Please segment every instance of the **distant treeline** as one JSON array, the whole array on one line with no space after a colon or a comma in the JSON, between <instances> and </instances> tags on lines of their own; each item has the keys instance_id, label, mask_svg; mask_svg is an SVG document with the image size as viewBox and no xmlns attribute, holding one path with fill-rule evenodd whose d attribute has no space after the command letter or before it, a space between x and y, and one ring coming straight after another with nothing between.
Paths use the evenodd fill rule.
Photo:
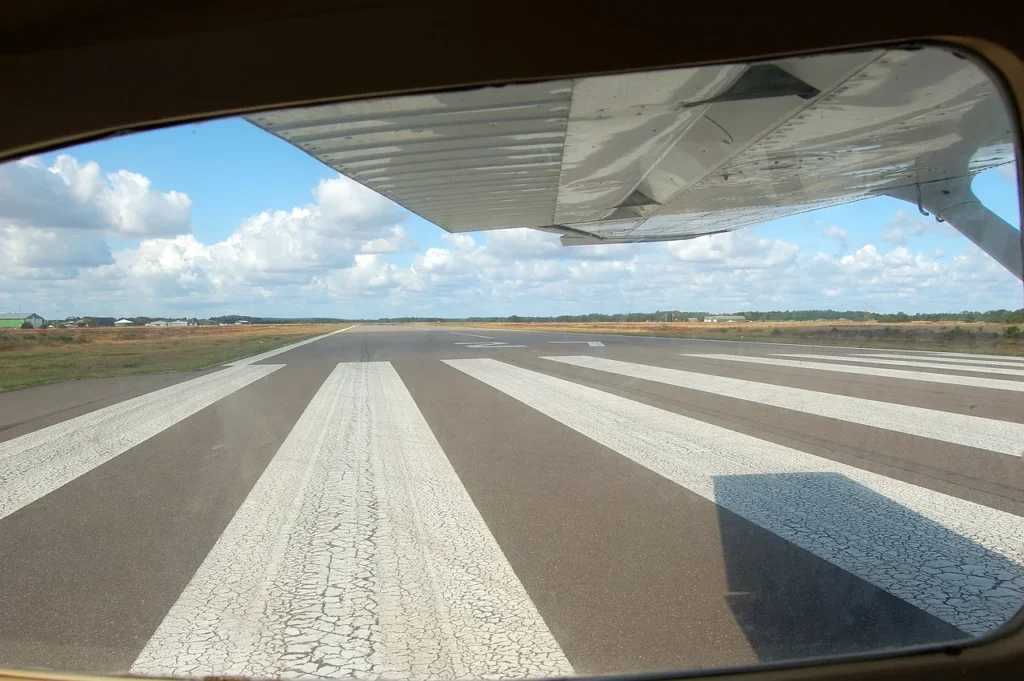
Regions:
<instances>
[{"instance_id":1,"label":"distant treeline","mask_svg":"<svg viewBox=\"0 0 1024 681\"><path fill-rule=\"evenodd\" d=\"M1013 311L1001 309L982 312L974 311L965 311L953 313L923 313L907 314L902 312L892 313L877 313L860 311L810 310L788 311L770 311L766 312L750 311L738 313L753 321L812 321L818 319L833 321L844 319L852 321L901 322L926 321L935 322L948 321L1005 323L1024 323L1024 308Z\"/></svg>"},{"instance_id":2,"label":"distant treeline","mask_svg":"<svg viewBox=\"0 0 1024 681\"><path fill-rule=\"evenodd\" d=\"M741 311L725 313L719 312L666 310L644 313L592 314L549 316L525 316L521 315L453 318L449 317L391 317L371 319L315 317L294 318L227 315L201 319L198 323L229 324L244 321L252 324L381 322L386 323L477 322L527 322L550 323L611 322L655 322L701 320L709 316L725 314L741 315L750 321L872 321L888 323L912 321L1020 324L1024 323L1024 308L1016 310L965 311L950 313L880 313L851 310L844 311L830 310ZM157 319L175 319L170 317L132 317L138 325Z\"/></svg>"},{"instance_id":3,"label":"distant treeline","mask_svg":"<svg viewBox=\"0 0 1024 681\"><path fill-rule=\"evenodd\" d=\"M740 315L751 321L866 321L889 322L942 321L1008 323L1024 323L1024 308L1013 311L1002 309L982 312L974 311L965 311L954 313L877 313L861 311L814 310L759 311L743 311L724 313L711 313L704 311L685 311L673 310L642 313L596 314L543 316L468 317L464 318L414 317L383 318L372 321L398 323L403 322L435 322L454 321L477 322L536 322L559 323L602 322L653 322L702 320L706 317L725 314Z\"/></svg>"}]
</instances>

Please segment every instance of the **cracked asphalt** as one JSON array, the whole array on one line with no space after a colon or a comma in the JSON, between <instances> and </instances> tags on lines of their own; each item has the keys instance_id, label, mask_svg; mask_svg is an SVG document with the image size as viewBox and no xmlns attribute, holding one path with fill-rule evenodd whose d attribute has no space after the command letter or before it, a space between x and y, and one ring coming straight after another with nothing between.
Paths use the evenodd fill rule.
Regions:
<instances>
[{"instance_id":1,"label":"cracked asphalt","mask_svg":"<svg viewBox=\"0 0 1024 681\"><path fill-rule=\"evenodd\" d=\"M1024 601L1024 360L796 346L424 327L359 327L207 372L85 381L0 394L0 665L88 671L338 678L502 678L722 666L943 642L985 633L1010 618Z\"/></svg>"}]
</instances>

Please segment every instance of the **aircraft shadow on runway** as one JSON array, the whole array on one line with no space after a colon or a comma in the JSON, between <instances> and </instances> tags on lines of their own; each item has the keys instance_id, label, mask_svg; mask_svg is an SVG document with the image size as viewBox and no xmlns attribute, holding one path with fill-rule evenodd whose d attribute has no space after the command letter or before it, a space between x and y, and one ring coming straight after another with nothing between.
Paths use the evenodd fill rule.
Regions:
<instances>
[{"instance_id":1,"label":"aircraft shadow on runway","mask_svg":"<svg viewBox=\"0 0 1024 681\"><path fill-rule=\"evenodd\" d=\"M968 638L965 632L788 541L782 541L732 511L752 508L751 503L775 515L791 527L808 527L812 534L830 526L831 551L855 550L868 560L888 551L876 543L900 534L908 538L927 538L924 551L902 546L897 550L915 558L905 562L910 571L942 556L974 556L990 568L1023 575L1022 567L941 525L837 473L800 473L722 476L713 479L728 587L726 601L759 660L766 661L844 654ZM879 532L880 523L891 523L898 518L898 530ZM931 577L931 587L940 578Z\"/></svg>"}]
</instances>

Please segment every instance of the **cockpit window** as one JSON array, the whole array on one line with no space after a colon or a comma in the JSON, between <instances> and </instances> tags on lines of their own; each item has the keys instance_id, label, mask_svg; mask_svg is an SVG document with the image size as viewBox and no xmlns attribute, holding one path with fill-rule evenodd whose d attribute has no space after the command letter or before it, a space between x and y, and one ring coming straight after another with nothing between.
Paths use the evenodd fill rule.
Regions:
<instances>
[{"instance_id":1,"label":"cockpit window","mask_svg":"<svg viewBox=\"0 0 1024 681\"><path fill-rule=\"evenodd\" d=\"M1014 128L998 87L974 61L940 47L900 47L331 103L184 125L47 152L0 165L0 659L0 667L147 675L429 679L525 678L723 667L960 643L995 632L1024 605L1024 298Z\"/></svg>"}]
</instances>

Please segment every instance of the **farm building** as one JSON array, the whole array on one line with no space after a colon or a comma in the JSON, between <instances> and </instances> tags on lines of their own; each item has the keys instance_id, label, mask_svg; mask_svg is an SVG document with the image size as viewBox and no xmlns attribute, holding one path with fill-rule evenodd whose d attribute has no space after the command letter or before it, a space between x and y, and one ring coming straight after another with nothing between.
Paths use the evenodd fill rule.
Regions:
<instances>
[{"instance_id":1,"label":"farm building","mask_svg":"<svg viewBox=\"0 0 1024 681\"><path fill-rule=\"evenodd\" d=\"M26 322L30 323L34 328L39 328L45 324L45 320L37 314L31 313L0 313L0 328L19 328Z\"/></svg>"},{"instance_id":2,"label":"farm building","mask_svg":"<svg viewBox=\"0 0 1024 681\"><path fill-rule=\"evenodd\" d=\"M717 315L706 317L704 321L712 323L733 322L745 322L746 320L744 316L740 315Z\"/></svg>"},{"instance_id":3,"label":"farm building","mask_svg":"<svg viewBox=\"0 0 1024 681\"><path fill-rule=\"evenodd\" d=\"M134 322L130 320L126 319L120 319L114 322L114 327L123 327L134 326Z\"/></svg>"}]
</instances>

